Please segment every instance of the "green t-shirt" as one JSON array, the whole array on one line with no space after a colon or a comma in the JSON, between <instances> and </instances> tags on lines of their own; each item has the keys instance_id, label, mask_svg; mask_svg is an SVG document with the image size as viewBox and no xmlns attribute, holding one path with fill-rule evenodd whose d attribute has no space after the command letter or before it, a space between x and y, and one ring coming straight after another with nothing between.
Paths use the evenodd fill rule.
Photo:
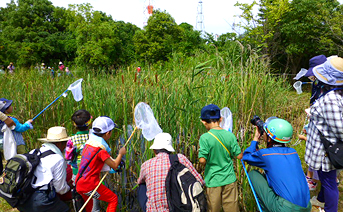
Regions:
<instances>
[{"instance_id":1,"label":"green t-shirt","mask_svg":"<svg viewBox=\"0 0 343 212\"><path fill-rule=\"evenodd\" d=\"M200 146L198 158L206 158L205 177L205 182L207 187L217 187L227 185L236 182L236 176L234 171L233 162L230 157L238 156L242 152L237 142L237 140L234 134L228 131L222 129L222 130L211 129L209 132L213 133L225 146L229 150L230 154L227 151L217 139L208 133L203 134L200 138Z\"/></svg>"}]
</instances>

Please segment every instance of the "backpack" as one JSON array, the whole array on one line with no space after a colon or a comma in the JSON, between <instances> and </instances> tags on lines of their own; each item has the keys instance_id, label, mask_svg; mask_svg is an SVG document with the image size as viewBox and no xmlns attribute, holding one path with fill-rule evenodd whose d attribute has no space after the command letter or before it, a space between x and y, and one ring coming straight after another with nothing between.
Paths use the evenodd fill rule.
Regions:
<instances>
[{"instance_id":1,"label":"backpack","mask_svg":"<svg viewBox=\"0 0 343 212\"><path fill-rule=\"evenodd\" d=\"M342 169L343 167L343 142L339 140L334 144L332 145L333 144L324 137L324 136L320 131L320 138L324 146L324 148L329 159L333 166L337 169Z\"/></svg>"},{"instance_id":2,"label":"backpack","mask_svg":"<svg viewBox=\"0 0 343 212\"><path fill-rule=\"evenodd\" d=\"M187 167L179 162L177 154L170 154L169 158L171 165L167 175L166 182L165 181L167 199L170 212L203 212L207 211L207 203L205 193L201 183L197 181L197 180Z\"/></svg>"},{"instance_id":3,"label":"backpack","mask_svg":"<svg viewBox=\"0 0 343 212\"><path fill-rule=\"evenodd\" d=\"M35 190L32 186L31 183L34 177L34 172L36 168L40 162L40 159L47 156L55 153L51 150L46 151L41 154L39 149L35 149L32 153L18 154L9 160L7 162L6 166L0 179L0 197L4 198L12 207L16 207L18 204L22 204L29 199L32 194Z\"/></svg>"}]
</instances>

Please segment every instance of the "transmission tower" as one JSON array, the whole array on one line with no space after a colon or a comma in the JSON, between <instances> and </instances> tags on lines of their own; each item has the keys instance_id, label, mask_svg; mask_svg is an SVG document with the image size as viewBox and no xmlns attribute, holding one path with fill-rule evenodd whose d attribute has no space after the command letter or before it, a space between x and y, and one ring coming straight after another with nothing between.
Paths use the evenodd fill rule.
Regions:
<instances>
[{"instance_id":1,"label":"transmission tower","mask_svg":"<svg viewBox=\"0 0 343 212\"><path fill-rule=\"evenodd\" d=\"M149 18L153 13L153 8L154 10L153 4L153 0L144 0L144 7L143 11L144 17L143 27L147 25L147 22Z\"/></svg>"},{"instance_id":2,"label":"transmission tower","mask_svg":"<svg viewBox=\"0 0 343 212\"><path fill-rule=\"evenodd\" d=\"M202 2L201 0L198 2L197 13L196 28L196 30L200 31L203 35L205 29L204 22L204 18L203 11Z\"/></svg>"}]
</instances>

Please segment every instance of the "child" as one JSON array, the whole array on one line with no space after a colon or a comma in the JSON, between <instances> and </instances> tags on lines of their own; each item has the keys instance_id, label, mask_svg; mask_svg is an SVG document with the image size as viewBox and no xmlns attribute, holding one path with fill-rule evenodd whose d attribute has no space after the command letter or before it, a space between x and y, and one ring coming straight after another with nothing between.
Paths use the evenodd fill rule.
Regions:
<instances>
[{"instance_id":1,"label":"child","mask_svg":"<svg viewBox=\"0 0 343 212\"><path fill-rule=\"evenodd\" d=\"M20 123L16 118L12 117L10 117L15 123L16 126L14 130L12 131L13 133L14 138L17 144L17 154L22 154L26 153L25 146L25 142L21 133L26 131L29 129L33 129L32 123L33 121L34 120L30 119L23 124ZM6 114L9 114L13 112L12 100L9 100L4 98L0 98L0 111ZM4 122L0 121L0 130L4 124ZM1 132L0 132L1 134L3 133Z\"/></svg>"},{"instance_id":2,"label":"child","mask_svg":"<svg viewBox=\"0 0 343 212\"><path fill-rule=\"evenodd\" d=\"M232 158L236 157L241 160L242 156L241 150L233 133L223 129L219 125L222 119L220 115L220 109L217 105L211 104L202 108L201 113L201 121L209 132L202 135L199 142L200 146L198 158L200 163L205 166L205 178L208 206L209 211L220 211L222 207L224 212L229 211L239 211L238 204L238 193L236 180L236 176L234 170Z\"/></svg>"},{"instance_id":3,"label":"child","mask_svg":"<svg viewBox=\"0 0 343 212\"><path fill-rule=\"evenodd\" d=\"M96 188L100 181L99 176L104 164L106 164L115 170L119 165L123 156L127 153L125 147L121 148L118 155L114 160L106 150L107 145L106 141L108 141L112 135L112 131L116 126L112 119L105 116L101 116L94 120L92 127L92 133L89 138L82 152L82 156L80 165L78 173L76 177L76 189L78 193L82 195L83 199L86 201L94 189ZM98 199L109 203L108 205L107 212L115 212L118 203L118 199L115 193L114 193L109 189L105 186L101 184L93 197ZM93 203L91 200L86 206L86 211L91 212Z\"/></svg>"},{"instance_id":4,"label":"child","mask_svg":"<svg viewBox=\"0 0 343 212\"><path fill-rule=\"evenodd\" d=\"M86 110L82 109L77 111L73 114L71 118L73 122L73 123L77 130L76 134L71 137L71 140L76 151L75 150L76 155L75 156L76 162L73 166L73 178L75 179L76 176L78 171L78 167L81 161L81 154L83 149L86 142L89 138L89 127L91 123L92 117L90 113Z\"/></svg>"}]
</instances>

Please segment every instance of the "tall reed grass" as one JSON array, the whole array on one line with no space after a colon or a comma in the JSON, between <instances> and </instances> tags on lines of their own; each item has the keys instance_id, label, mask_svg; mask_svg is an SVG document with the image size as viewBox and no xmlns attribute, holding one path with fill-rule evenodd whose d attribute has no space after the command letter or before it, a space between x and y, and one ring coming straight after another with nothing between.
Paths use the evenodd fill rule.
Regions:
<instances>
[{"instance_id":1,"label":"tall reed grass","mask_svg":"<svg viewBox=\"0 0 343 212\"><path fill-rule=\"evenodd\" d=\"M198 141L201 134L206 132L199 119L201 107L211 103L216 104L220 107L229 107L233 114L233 130L243 151L248 146L252 137L253 128L250 122L251 117L256 114L265 119L270 116L277 116L292 122L296 132L300 132L305 116L304 110L307 106L306 95L296 96L291 90L290 84L284 78L274 78L269 74L268 61L257 56L253 51L246 48L237 43L234 50L220 53L214 47L211 53L198 52L194 57L186 58L174 54L170 62L163 65L154 65L142 67L142 72L137 77L135 65L115 71L117 74L95 73L85 70L71 70L76 78L64 76L52 79L49 74L40 75L36 70L17 70L16 74L0 76L2 80L0 96L14 100L14 111L13 115L23 122L39 113L46 106L67 89L72 82L79 78L85 79L82 85L84 99L80 102L75 102L70 94L65 98L61 98L42 114L34 123L34 129L24 133L27 144L27 150L39 147L38 137L44 137L46 132L49 127L60 125L65 126L70 134L75 132L71 120L72 114L77 110L83 108L89 110L93 117L104 115L111 116L120 127L109 142L115 155L119 145L123 144L131 133L134 124L133 113L135 105L142 101L147 102L151 107L157 120L164 132L169 132L173 137L176 151L185 154L193 163L200 173L203 169L197 159L199 145ZM127 211L137 209L138 205L135 195L136 181L139 175L141 163L154 156L149 148L151 142L146 141L139 131L134 136L127 148L126 167L122 174L112 176L105 181L118 193L121 211ZM240 162L236 160L235 164L239 186L241 211L257 211L256 205ZM298 146L300 152L302 147Z\"/></svg>"}]
</instances>

